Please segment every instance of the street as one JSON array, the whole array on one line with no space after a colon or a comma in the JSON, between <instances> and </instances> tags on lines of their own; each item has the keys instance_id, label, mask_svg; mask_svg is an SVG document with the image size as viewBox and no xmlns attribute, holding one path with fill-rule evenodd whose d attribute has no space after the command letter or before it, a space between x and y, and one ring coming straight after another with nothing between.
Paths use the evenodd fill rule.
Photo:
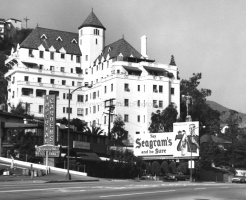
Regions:
<instances>
[{"instance_id":1,"label":"street","mask_svg":"<svg viewBox=\"0 0 246 200\"><path fill-rule=\"evenodd\" d=\"M87 200L91 199L95 200L100 199L113 199L111 200L120 199L132 199L136 200L139 199L144 200L151 199L160 200L164 199L201 200L209 199L213 200L230 199L245 199L246 195L246 184L216 183L201 183L179 182L168 182L142 181L138 182L130 181L113 181L89 182L53 183L34 183L22 181L23 182L0 182L0 193L1 199L8 200L31 200L35 199L37 200L41 199L66 200L70 199L75 200L79 199L80 200L84 199Z\"/></svg>"}]
</instances>

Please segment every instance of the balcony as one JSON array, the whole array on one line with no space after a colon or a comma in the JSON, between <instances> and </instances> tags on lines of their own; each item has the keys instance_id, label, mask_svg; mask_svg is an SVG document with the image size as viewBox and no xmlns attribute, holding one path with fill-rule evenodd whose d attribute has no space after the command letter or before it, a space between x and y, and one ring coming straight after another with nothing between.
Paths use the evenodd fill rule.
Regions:
<instances>
[{"instance_id":1,"label":"balcony","mask_svg":"<svg viewBox=\"0 0 246 200\"><path fill-rule=\"evenodd\" d=\"M69 73L58 71L47 70L41 69L34 63L36 67L28 67L22 63L21 64L17 66L18 65L12 66L14 67L5 74L5 78L9 76L15 72L21 72L28 73L39 74L46 75L59 76L69 78L77 78L81 80L81 76L82 78L83 76L82 74L70 73Z\"/></svg>"}]
</instances>

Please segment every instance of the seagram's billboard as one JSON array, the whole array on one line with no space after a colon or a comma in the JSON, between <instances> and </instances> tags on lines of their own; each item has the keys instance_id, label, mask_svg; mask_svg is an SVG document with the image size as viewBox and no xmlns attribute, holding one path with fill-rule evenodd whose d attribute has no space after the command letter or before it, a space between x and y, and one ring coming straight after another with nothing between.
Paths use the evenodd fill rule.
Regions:
<instances>
[{"instance_id":1,"label":"seagram's billboard","mask_svg":"<svg viewBox=\"0 0 246 200\"><path fill-rule=\"evenodd\" d=\"M164 156L180 158L186 158L195 157L199 156L199 122L184 122L182 123L173 123L173 132L155 133L140 134L136 134L134 140L134 152L135 156Z\"/></svg>"}]
</instances>

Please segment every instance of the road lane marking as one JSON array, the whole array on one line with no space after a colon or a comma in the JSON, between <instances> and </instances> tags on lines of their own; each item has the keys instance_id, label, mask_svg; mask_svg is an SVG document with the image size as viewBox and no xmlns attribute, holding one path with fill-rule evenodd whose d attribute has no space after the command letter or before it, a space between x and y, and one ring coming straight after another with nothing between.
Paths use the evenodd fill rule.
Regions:
<instances>
[{"instance_id":1,"label":"road lane marking","mask_svg":"<svg viewBox=\"0 0 246 200\"><path fill-rule=\"evenodd\" d=\"M128 196L139 195L146 194L159 193L163 193L177 191L175 190L168 190L164 191L160 191L148 192L134 193L130 193L120 194L114 195L100 196L100 198L116 197L119 196Z\"/></svg>"},{"instance_id":2,"label":"road lane marking","mask_svg":"<svg viewBox=\"0 0 246 200\"><path fill-rule=\"evenodd\" d=\"M193 190L205 190L207 188L196 188Z\"/></svg>"},{"instance_id":3,"label":"road lane marking","mask_svg":"<svg viewBox=\"0 0 246 200\"><path fill-rule=\"evenodd\" d=\"M31 189L21 190L23 189L19 190L14 190L0 191L0 193L4 193L19 192L25 192L40 191L44 191L59 190L74 189L78 188L82 189L84 187L68 187L64 188L49 188L35 189Z\"/></svg>"}]
</instances>

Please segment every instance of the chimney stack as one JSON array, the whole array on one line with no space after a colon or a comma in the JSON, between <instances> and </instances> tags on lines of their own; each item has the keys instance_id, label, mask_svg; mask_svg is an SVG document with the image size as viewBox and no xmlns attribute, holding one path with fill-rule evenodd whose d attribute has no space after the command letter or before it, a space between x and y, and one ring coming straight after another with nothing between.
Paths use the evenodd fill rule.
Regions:
<instances>
[{"instance_id":1,"label":"chimney stack","mask_svg":"<svg viewBox=\"0 0 246 200\"><path fill-rule=\"evenodd\" d=\"M144 34L141 38L141 54L144 58L148 58L147 53L147 38Z\"/></svg>"}]
</instances>

